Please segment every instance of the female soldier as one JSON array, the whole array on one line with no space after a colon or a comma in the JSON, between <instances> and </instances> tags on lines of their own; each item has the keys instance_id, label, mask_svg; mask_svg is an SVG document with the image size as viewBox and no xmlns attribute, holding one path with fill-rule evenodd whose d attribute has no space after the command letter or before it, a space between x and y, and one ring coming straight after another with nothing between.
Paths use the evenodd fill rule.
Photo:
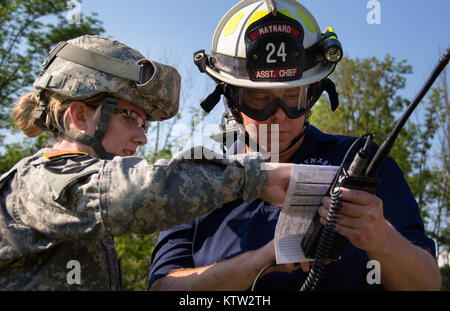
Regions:
<instances>
[{"instance_id":1,"label":"female soldier","mask_svg":"<svg viewBox=\"0 0 450 311\"><path fill-rule=\"evenodd\" d=\"M50 290L75 289L120 290L120 267L115 251L112 237L132 232L149 233L181 223L241 196L250 201L260 196L277 204L282 203L290 172L290 166L281 166L271 171L259 170L260 157L236 157L223 160L192 160L183 153L168 162L159 161L151 166L144 160L133 156L137 147L146 143L147 122L168 119L178 112L180 77L174 68L146 59L137 51L113 39L97 36L83 36L66 42L62 42L51 52L34 84L37 91L21 97L13 110L15 123L25 135L33 138L45 130L54 134L54 145L22 160L0 178L0 290Z\"/></svg>"}]
</instances>

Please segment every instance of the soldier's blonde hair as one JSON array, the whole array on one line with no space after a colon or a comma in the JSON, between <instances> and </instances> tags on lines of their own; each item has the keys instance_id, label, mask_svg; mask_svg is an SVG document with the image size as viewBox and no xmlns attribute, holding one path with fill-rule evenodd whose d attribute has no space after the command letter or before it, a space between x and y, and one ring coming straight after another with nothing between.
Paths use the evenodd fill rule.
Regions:
<instances>
[{"instance_id":1,"label":"soldier's blonde hair","mask_svg":"<svg viewBox=\"0 0 450 311\"><path fill-rule=\"evenodd\" d=\"M22 133L29 137L35 137L42 133L45 129L46 130L52 133L57 137L63 136L69 129L68 108L73 100L65 96L50 92L45 92L44 95L48 103L46 111L47 111L45 122L46 129L43 128L35 124L34 114L38 107L40 102L38 97L37 92L30 92L21 97L15 105L13 113L14 122ZM83 102L92 107L100 108L103 102L102 100L106 94L100 94L86 100L82 100ZM96 109L96 114L100 113L100 109Z\"/></svg>"}]
</instances>

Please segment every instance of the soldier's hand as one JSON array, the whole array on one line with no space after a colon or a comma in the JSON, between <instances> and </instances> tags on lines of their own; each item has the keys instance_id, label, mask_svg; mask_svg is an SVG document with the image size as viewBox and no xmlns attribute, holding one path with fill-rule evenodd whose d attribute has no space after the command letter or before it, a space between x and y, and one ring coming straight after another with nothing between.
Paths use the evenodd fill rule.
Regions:
<instances>
[{"instance_id":1,"label":"soldier's hand","mask_svg":"<svg viewBox=\"0 0 450 311\"><path fill-rule=\"evenodd\" d=\"M266 186L263 192L261 197L266 201L271 203L277 206L281 206L283 205L287 189L288 188L291 171L293 164L289 163L264 163L272 169L267 170L268 176L268 181Z\"/></svg>"}]
</instances>

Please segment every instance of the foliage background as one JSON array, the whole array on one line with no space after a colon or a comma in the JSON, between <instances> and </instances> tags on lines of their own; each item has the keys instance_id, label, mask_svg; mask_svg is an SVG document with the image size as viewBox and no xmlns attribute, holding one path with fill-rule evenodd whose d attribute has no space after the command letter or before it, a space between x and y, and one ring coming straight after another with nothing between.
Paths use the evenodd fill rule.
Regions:
<instances>
[{"instance_id":1,"label":"foliage background","mask_svg":"<svg viewBox=\"0 0 450 311\"><path fill-rule=\"evenodd\" d=\"M104 34L103 24L95 13L80 16L80 24L67 23L67 1L24 0L0 0L0 174L5 172L22 158L32 154L49 141L49 137L42 135L33 139L23 138L21 142L6 143L5 138L12 135L22 137L14 127L9 118L11 106L20 96L29 91L42 63L51 47L58 42L85 34ZM440 255L446 258L446 263L441 269L443 280L442 290L449 290L449 233L448 225L449 215L449 119L450 111L446 75L442 75L421 105L420 113L414 114L401 134L391 154L401 167L419 204L428 234L436 240ZM340 95L340 108L331 114L327 98L323 95L314 110L311 122L324 132L357 136L369 131L376 134L376 142L381 143L392 128L400 114L410 101L400 96L406 80L414 68L404 60L397 60L389 54L382 58L371 57L362 59L346 57L339 65L332 78ZM200 112L198 102L194 88L212 89L210 82L196 80L189 70L182 72L183 83L181 109L177 117L161 123L152 123L148 147L139 150L140 155L152 163L160 157L171 158L173 150L185 145L202 125L205 115ZM133 234L116 238L116 246L122 261L123 284L125 290L146 290L151 255L158 233L150 235ZM174 130L180 122L189 122L189 130L179 135ZM165 56L173 65L172 51L166 51Z\"/></svg>"}]
</instances>

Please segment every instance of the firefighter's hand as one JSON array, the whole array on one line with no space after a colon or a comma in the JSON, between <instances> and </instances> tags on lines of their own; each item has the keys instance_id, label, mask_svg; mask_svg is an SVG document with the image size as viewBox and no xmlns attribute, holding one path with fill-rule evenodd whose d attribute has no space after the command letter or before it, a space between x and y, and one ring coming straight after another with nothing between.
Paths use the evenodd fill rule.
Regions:
<instances>
[{"instance_id":1,"label":"firefighter's hand","mask_svg":"<svg viewBox=\"0 0 450 311\"><path fill-rule=\"evenodd\" d=\"M383 202L376 196L363 191L341 188L343 192L339 195L343 199L341 213L337 223L336 232L348 238L351 243L356 247L368 251L380 251L385 244L386 234L388 231L388 224L383 215ZM325 225L328 212L331 202L331 197L325 197L322 202L322 206L319 208L320 222Z\"/></svg>"}]
</instances>

